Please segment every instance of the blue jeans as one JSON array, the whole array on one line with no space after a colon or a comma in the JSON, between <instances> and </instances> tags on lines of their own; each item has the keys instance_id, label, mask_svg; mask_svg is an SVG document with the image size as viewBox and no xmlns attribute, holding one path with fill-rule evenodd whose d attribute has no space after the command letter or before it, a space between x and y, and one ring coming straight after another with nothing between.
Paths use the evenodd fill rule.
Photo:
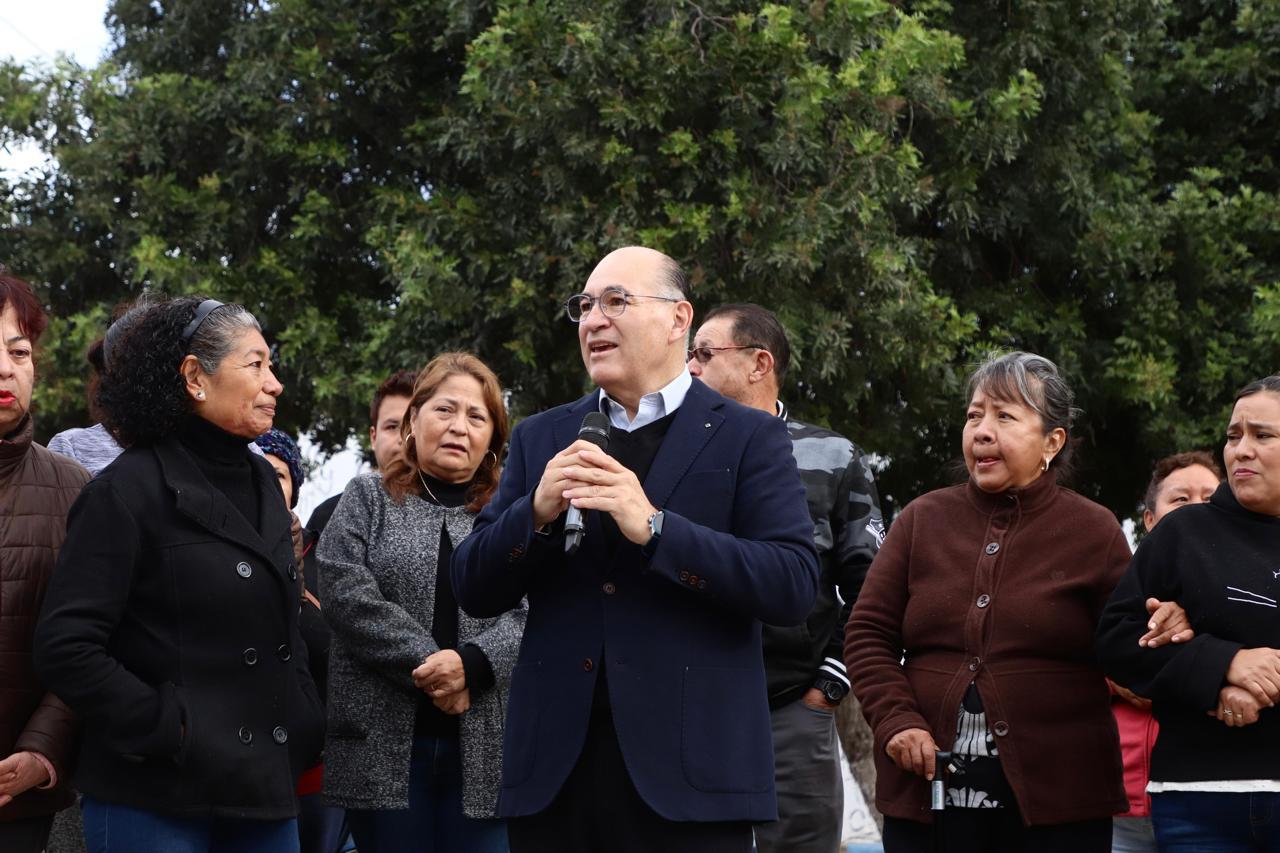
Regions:
<instances>
[{"instance_id":1,"label":"blue jeans","mask_svg":"<svg viewBox=\"0 0 1280 853\"><path fill-rule=\"evenodd\" d=\"M295 819L273 820L257 820L215 817L205 818L174 817L142 809L98 800L85 795L82 800L85 839L88 853L299 853L297 824Z\"/></svg>"},{"instance_id":2,"label":"blue jeans","mask_svg":"<svg viewBox=\"0 0 1280 853\"><path fill-rule=\"evenodd\" d=\"M1241 793L1181 792L1151 794L1153 820L1157 843L1161 853L1280 853L1280 793L1270 792Z\"/></svg>"},{"instance_id":3,"label":"blue jeans","mask_svg":"<svg viewBox=\"0 0 1280 853\"><path fill-rule=\"evenodd\" d=\"M462 772L458 740L415 736L411 754L408 809L348 810L348 819L359 853L450 853L457 850L472 853L505 853L508 849L505 822L497 819L482 820L465 817L462 810Z\"/></svg>"}]
</instances>

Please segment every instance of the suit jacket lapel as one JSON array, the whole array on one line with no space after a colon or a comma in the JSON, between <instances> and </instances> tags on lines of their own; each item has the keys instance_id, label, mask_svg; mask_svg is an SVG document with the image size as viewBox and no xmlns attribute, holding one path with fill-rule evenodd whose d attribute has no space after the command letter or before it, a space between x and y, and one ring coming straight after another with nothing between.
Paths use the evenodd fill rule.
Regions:
<instances>
[{"instance_id":1,"label":"suit jacket lapel","mask_svg":"<svg viewBox=\"0 0 1280 853\"><path fill-rule=\"evenodd\" d=\"M565 410L553 426L553 432L556 444L557 452L566 448L575 441L580 430L583 418L590 411L600 411L600 391L598 390L576 401Z\"/></svg>"},{"instance_id":2,"label":"suit jacket lapel","mask_svg":"<svg viewBox=\"0 0 1280 853\"><path fill-rule=\"evenodd\" d=\"M655 506L661 509L690 468L696 458L719 429L724 419L723 411L724 398L709 389L699 380L695 378L663 441L643 485L646 495Z\"/></svg>"}]
</instances>

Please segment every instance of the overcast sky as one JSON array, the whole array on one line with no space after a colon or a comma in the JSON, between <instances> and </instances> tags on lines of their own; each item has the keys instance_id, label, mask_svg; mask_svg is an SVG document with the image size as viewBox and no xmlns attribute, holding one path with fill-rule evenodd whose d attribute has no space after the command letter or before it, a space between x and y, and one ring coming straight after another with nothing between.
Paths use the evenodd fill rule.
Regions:
<instances>
[{"instance_id":1,"label":"overcast sky","mask_svg":"<svg viewBox=\"0 0 1280 853\"><path fill-rule=\"evenodd\" d=\"M0 58L27 64L51 64L59 54L65 54L87 67L95 66L107 50L108 37L104 22L108 0L0 0ZM0 148L0 173L19 173L43 162L43 157L34 146L20 146L7 150Z\"/></svg>"},{"instance_id":2,"label":"overcast sky","mask_svg":"<svg viewBox=\"0 0 1280 853\"><path fill-rule=\"evenodd\" d=\"M33 60L51 62L58 53L68 54L84 65L95 65L107 48L108 38L104 23L108 0L0 0L0 56L24 62Z\"/></svg>"}]
</instances>

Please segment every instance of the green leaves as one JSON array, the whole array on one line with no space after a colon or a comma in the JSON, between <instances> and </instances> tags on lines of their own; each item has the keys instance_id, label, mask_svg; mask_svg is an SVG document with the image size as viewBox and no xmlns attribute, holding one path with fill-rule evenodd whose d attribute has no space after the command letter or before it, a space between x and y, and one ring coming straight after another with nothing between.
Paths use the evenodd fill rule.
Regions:
<instances>
[{"instance_id":1,"label":"green leaves","mask_svg":"<svg viewBox=\"0 0 1280 853\"><path fill-rule=\"evenodd\" d=\"M963 4L869 0L770 3L578 0L351 3L115 0L110 18L117 49L99 69L0 67L0 145L33 138L57 159L57 171L0 184L0 259L39 284L54 316L37 391L42 435L84 421L82 348L103 328L108 307L145 291L212 294L248 304L283 347L282 427L313 430L331 448L363 430L368 396L382 376L452 348L473 348L499 371L517 417L573 397L586 388L573 329L559 308L608 249L639 242L667 251L689 267L700 311L724 301L754 300L777 310L791 336L796 360L785 395L798 416L832 425L889 461L881 490L897 504L947 480L946 463L957 457L962 385L970 364L992 347L1036 349L1063 366L1084 409L1081 489L1125 513L1133 504L1154 455L1215 443L1234 386L1273 369L1280 351L1279 188L1274 161L1280 45L1276 4L1070 0Z\"/></svg>"}]
</instances>

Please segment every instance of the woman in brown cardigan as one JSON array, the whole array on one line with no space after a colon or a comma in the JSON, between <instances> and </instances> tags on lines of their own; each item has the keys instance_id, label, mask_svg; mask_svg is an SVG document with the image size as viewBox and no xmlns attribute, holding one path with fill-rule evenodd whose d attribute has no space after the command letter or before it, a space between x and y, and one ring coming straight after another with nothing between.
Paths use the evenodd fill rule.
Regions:
<instances>
[{"instance_id":1,"label":"woman in brown cardigan","mask_svg":"<svg viewBox=\"0 0 1280 853\"><path fill-rule=\"evenodd\" d=\"M933 850L939 832L947 850L1103 853L1111 848L1111 815L1126 808L1116 730L1102 673L1093 660L1093 635L1101 610L1131 557L1126 540L1112 513L1056 483L1070 456L1071 392L1050 360L1017 351L988 361L972 375L962 443L969 482L923 495L903 509L875 560L847 627L844 654L854 689L876 737L877 805L885 817L884 842L887 853ZM930 812L930 784L937 749L953 752L946 776L946 811Z\"/></svg>"}]
</instances>

